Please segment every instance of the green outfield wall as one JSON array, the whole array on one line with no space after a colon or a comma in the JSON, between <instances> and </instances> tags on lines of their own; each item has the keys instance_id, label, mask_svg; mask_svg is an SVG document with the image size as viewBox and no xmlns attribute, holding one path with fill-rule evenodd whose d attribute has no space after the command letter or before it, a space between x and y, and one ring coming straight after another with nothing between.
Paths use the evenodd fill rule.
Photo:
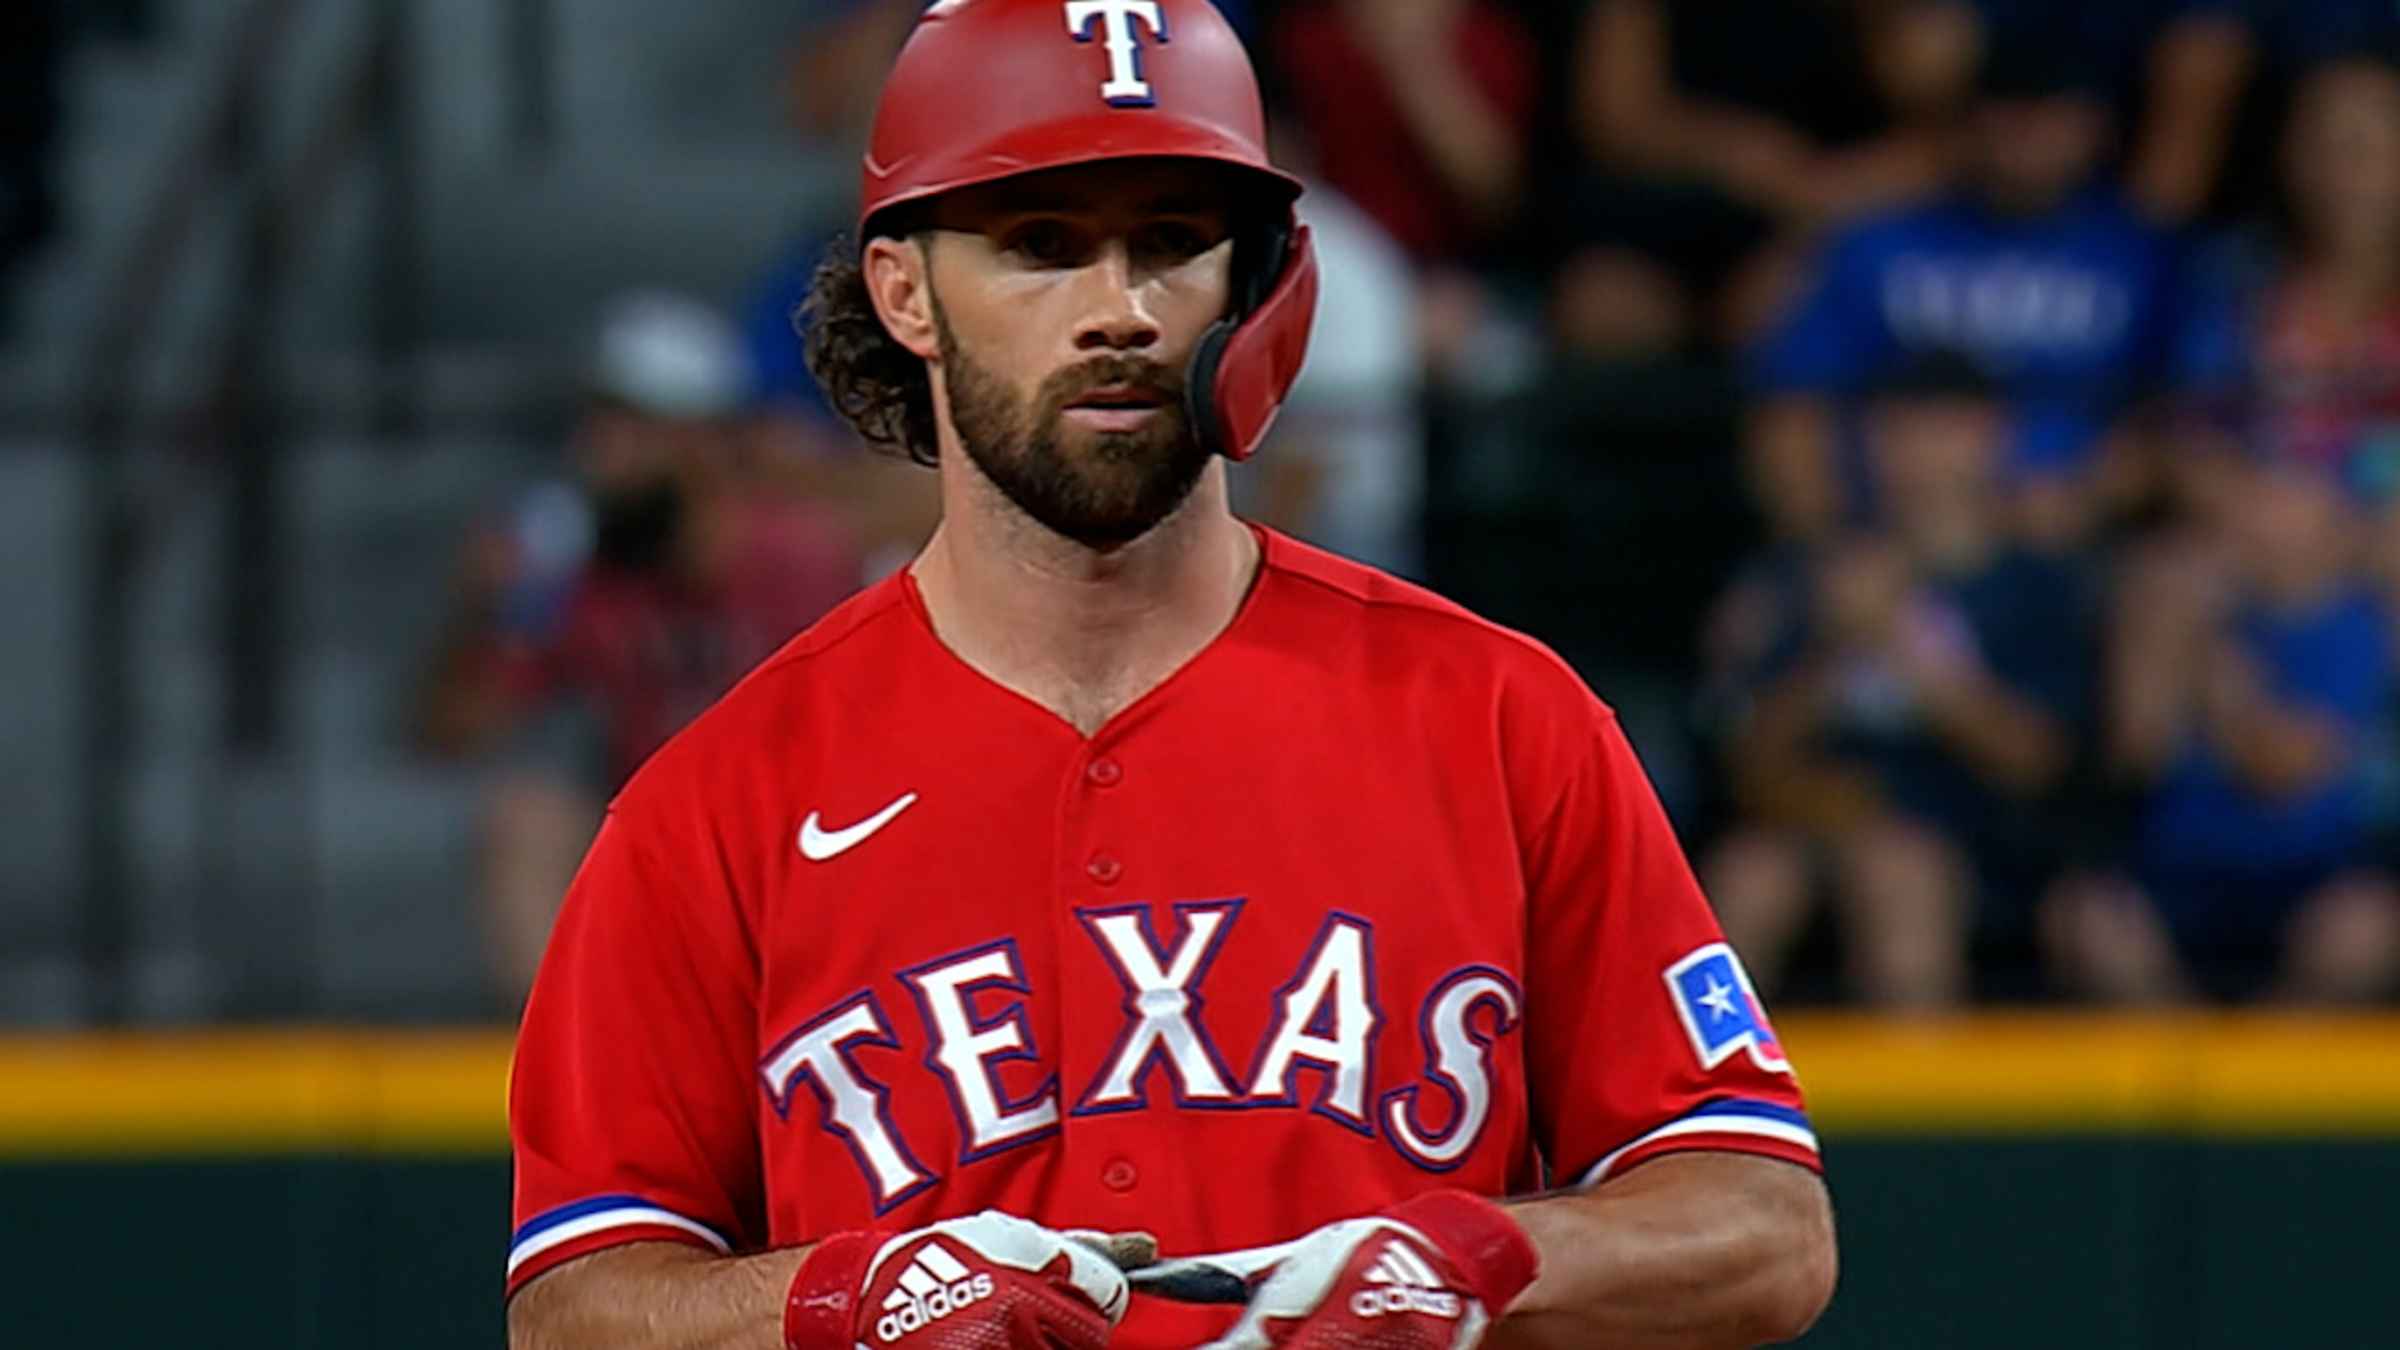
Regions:
<instances>
[{"instance_id":1,"label":"green outfield wall","mask_svg":"<svg viewBox=\"0 0 2400 1350\"><path fill-rule=\"evenodd\" d=\"M1805 1344L1847 1350L2158 1350L2400 1346L2390 1292L2400 1251L2400 1021L2210 1018L2156 1022L1992 1016L1930 1026L1789 1017L1783 1033L1808 1082L1841 1212L1845 1271L1835 1307ZM507 1045L502 1037L302 1035L0 1041L0 1264L11 1287L0 1342L9 1347L239 1347L243 1350L371 1350L500 1344L499 1270L508 1227L507 1165L500 1144Z\"/></svg>"}]
</instances>

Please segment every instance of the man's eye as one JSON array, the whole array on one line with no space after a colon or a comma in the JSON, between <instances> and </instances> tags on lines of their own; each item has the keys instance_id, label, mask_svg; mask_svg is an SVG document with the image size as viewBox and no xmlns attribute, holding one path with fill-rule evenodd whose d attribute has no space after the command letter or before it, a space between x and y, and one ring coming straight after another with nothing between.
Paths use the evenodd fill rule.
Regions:
<instances>
[{"instance_id":1,"label":"man's eye","mask_svg":"<svg viewBox=\"0 0 2400 1350\"><path fill-rule=\"evenodd\" d=\"M1009 244L1010 249L1036 264L1055 265L1072 261L1076 247L1074 236L1063 226L1053 222L1036 222L1024 226L1011 233Z\"/></svg>"},{"instance_id":2,"label":"man's eye","mask_svg":"<svg viewBox=\"0 0 2400 1350\"><path fill-rule=\"evenodd\" d=\"M1184 224L1159 224L1145 230L1140 240L1143 251L1156 256L1182 259L1195 257L1214 246L1215 241L1197 227Z\"/></svg>"}]
</instances>

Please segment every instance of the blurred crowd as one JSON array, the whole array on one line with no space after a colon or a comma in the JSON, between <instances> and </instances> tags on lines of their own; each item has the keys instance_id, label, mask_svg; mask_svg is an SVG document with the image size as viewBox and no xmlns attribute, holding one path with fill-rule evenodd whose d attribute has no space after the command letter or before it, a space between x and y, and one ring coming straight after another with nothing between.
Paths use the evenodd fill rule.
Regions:
<instances>
[{"instance_id":1,"label":"blurred crowd","mask_svg":"<svg viewBox=\"0 0 2400 1350\"><path fill-rule=\"evenodd\" d=\"M1626 714L1734 940L1766 992L1926 1012L1986 999L2368 1001L2400 993L2400 775L2391 624L2400 542L2400 7L2374 0L1220 0L1262 62L1282 160L1306 177L1328 283L1310 367L1268 450L1236 483L1249 515L1436 587L1554 643ZM418 720L424 746L489 773L482 848L498 981L520 989L602 802L634 764L792 632L906 558L934 520L930 475L868 458L830 416L803 368L793 314L848 208L829 200L742 296L627 295L593 339L579 422L553 481L530 484L471 532ZM794 135L852 153L916 0L820 0L791 54L788 108ZM0 95L0 260L16 224L9 95Z\"/></svg>"}]
</instances>

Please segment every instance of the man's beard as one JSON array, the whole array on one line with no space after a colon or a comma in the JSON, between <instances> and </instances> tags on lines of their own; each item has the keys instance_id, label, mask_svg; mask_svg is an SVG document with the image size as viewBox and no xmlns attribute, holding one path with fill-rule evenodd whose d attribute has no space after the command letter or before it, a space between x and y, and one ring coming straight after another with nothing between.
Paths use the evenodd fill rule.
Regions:
<instances>
[{"instance_id":1,"label":"man's beard","mask_svg":"<svg viewBox=\"0 0 2400 1350\"><path fill-rule=\"evenodd\" d=\"M1158 362L1127 355L1104 356L1050 375L1027 403L1018 399L998 377L966 356L937 306L936 319L952 421L972 462L1017 508L1050 531L1095 550L1108 551L1144 536L1188 500L1210 458L1191 432L1184 409L1182 376ZM1070 453L1064 445L1066 407L1091 390L1122 383L1156 391L1164 402L1138 431L1096 433L1079 453Z\"/></svg>"}]
</instances>

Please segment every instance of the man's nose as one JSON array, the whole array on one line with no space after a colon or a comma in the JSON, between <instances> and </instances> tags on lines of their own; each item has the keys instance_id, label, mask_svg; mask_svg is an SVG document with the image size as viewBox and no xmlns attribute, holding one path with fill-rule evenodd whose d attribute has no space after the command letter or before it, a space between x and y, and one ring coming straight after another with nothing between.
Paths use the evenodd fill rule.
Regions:
<instances>
[{"instance_id":1,"label":"man's nose","mask_svg":"<svg viewBox=\"0 0 2400 1350\"><path fill-rule=\"evenodd\" d=\"M1161 338L1159 325L1147 306L1148 280L1137 272L1124 241L1112 241L1086 269L1082 279L1087 297L1075 341L1079 351L1139 351L1155 345Z\"/></svg>"}]
</instances>

